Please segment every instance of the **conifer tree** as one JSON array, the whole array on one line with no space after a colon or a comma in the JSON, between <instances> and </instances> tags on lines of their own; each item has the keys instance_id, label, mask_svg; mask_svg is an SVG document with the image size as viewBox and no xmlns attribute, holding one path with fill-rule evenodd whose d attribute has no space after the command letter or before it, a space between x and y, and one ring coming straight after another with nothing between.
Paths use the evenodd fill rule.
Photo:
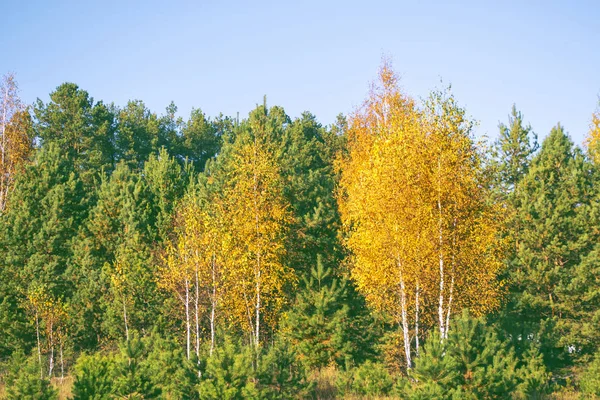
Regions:
<instances>
[{"instance_id":1,"label":"conifer tree","mask_svg":"<svg viewBox=\"0 0 600 400\"><path fill-rule=\"evenodd\" d=\"M592 205L594 201L593 178L590 167L586 162L580 150L575 148L562 127L558 125L543 142L540 152L533 159L528 173L517 187L515 194L516 218L520 221L519 230L514 233L517 238L515 258L511 262L512 294L504 324L509 335L517 345L522 344L527 348L529 338L534 337L541 342L541 350L548 366L553 370L594 351L596 334L594 315L597 302L591 294L595 291L592 281L597 269L595 265L596 254L593 250L598 240L598 231L592 227L596 225L597 213Z\"/></svg>"},{"instance_id":2,"label":"conifer tree","mask_svg":"<svg viewBox=\"0 0 600 400\"><path fill-rule=\"evenodd\" d=\"M130 327L147 328L157 313L155 285L151 268L152 262L151 246L156 237L156 228L152 194L142 177L134 173L123 163L119 163L111 176L103 179L97 194L97 201L80 233L74 246L74 254L69 271L78 290L74 310L76 320L78 341L93 345L99 341L101 332L115 338L125 338ZM133 309L127 310L127 301L138 303ZM131 323L125 323L126 313ZM90 298L99 299L90 303Z\"/></svg>"},{"instance_id":3,"label":"conifer tree","mask_svg":"<svg viewBox=\"0 0 600 400\"><path fill-rule=\"evenodd\" d=\"M316 266L311 269L310 275L304 277L304 289L299 292L295 304L287 315L284 330L291 339L301 360L308 369L325 367L333 362L343 365L345 360L351 358L349 339L346 335L350 334L349 306L342 302L345 289L345 282L341 284L332 276L332 268L326 268L319 257Z\"/></svg>"},{"instance_id":4,"label":"conifer tree","mask_svg":"<svg viewBox=\"0 0 600 400\"><path fill-rule=\"evenodd\" d=\"M50 102L46 103L38 99L34 106L35 119L34 132L44 146L53 143L63 149L81 175L83 180L89 188L97 178L102 170L111 170L115 164L114 139L115 126L113 112L101 102L96 102L88 93L72 83L64 83L58 87L50 95Z\"/></svg>"},{"instance_id":5,"label":"conifer tree","mask_svg":"<svg viewBox=\"0 0 600 400\"><path fill-rule=\"evenodd\" d=\"M221 117L215 120L211 120L199 109L193 109L188 120L183 123L179 144L178 156L183 160L187 160L192 163L196 171L203 171L205 167L206 162L217 154L222 144L223 136L231 132L233 125L231 119Z\"/></svg>"},{"instance_id":6,"label":"conifer tree","mask_svg":"<svg viewBox=\"0 0 600 400\"><path fill-rule=\"evenodd\" d=\"M494 150L498 165L501 190L505 196L514 191L515 187L528 172L530 161L533 153L538 149L537 136L532 130L531 125L525 125L522 113L517 110L515 105L513 105L508 121L508 126L500 122L499 129L499 136Z\"/></svg>"},{"instance_id":7,"label":"conifer tree","mask_svg":"<svg viewBox=\"0 0 600 400\"><path fill-rule=\"evenodd\" d=\"M36 327L34 314L27 312L30 304L27 296L31 288L42 287L49 299L61 299L68 302L74 291L70 277L66 273L67 266L72 255L71 242L85 216L86 202L82 183L68 158L55 145L51 144L37 151L35 161L26 167L15 183L14 194L19 200L12 205L0 222L0 243L5 255L0 262L3 281L0 288L5 294L2 303L2 311L12 313L13 322L1 326L3 331L0 335L8 341L3 347L7 350L14 346L22 347L27 341L35 338Z\"/></svg>"}]
</instances>

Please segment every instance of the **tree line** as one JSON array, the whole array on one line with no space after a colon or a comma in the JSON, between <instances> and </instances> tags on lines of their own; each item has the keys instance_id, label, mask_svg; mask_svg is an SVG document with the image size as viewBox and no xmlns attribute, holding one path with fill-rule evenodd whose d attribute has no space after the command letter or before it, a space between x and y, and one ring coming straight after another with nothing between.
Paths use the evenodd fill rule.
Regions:
<instances>
[{"instance_id":1,"label":"tree line","mask_svg":"<svg viewBox=\"0 0 600 400\"><path fill-rule=\"evenodd\" d=\"M197 108L184 120L172 102L161 115L151 111L139 99L121 107L97 101L74 83L64 83L51 93L49 102L21 103L14 75L6 75L1 84L0 128L0 368L6 398L58 398L57 388L67 385L70 398L233 398L314 398L387 396L401 398L550 398L565 395L600 396L600 266L599 113L594 113L585 148L576 147L560 123L539 144L535 133L514 105L494 144L474 139L474 122L449 89L437 90L419 102L401 90L392 68L385 62L364 103L348 116L339 115L335 123L325 127L308 111L292 120L280 106L259 105L245 118L209 117Z\"/></svg>"}]
</instances>

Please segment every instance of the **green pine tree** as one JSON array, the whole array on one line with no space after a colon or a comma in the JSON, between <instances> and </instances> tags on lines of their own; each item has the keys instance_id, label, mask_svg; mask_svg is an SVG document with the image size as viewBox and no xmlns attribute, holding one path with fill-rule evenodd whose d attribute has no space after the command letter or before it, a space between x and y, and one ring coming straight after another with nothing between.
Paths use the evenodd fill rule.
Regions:
<instances>
[{"instance_id":1,"label":"green pine tree","mask_svg":"<svg viewBox=\"0 0 600 400\"><path fill-rule=\"evenodd\" d=\"M409 385L405 395L412 399L424 399L428 398L445 399L451 399L461 382L458 361L447 347L450 345L449 341L440 341L439 330L433 329L415 361L415 366L410 372L413 383Z\"/></svg>"},{"instance_id":2,"label":"green pine tree","mask_svg":"<svg viewBox=\"0 0 600 400\"><path fill-rule=\"evenodd\" d=\"M224 343L216 348L212 355L207 359L206 370L198 387L199 391L200 399L221 400L219 399L227 400L258 399L259 395L255 373L255 368L254 364L255 356L253 346L242 346L230 337L226 336Z\"/></svg>"},{"instance_id":3,"label":"green pine tree","mask_svg":"<svg viewBox=\"0 0 600 400\"><path fill-rule=\"evenodd\" d=\"M6 400L58 400L58 391L50 385L50 381L46 378L40 379L39 368L36 357L27 357L21 352L16 352L11 359L8 370L4 377L4 381L6 385Z\"/></svg>"},{"instance_id":4,"label":"green pine tree","mask_svg":"<svg viewBox=\"0 0 600 400\"><path fill-rule=\"evenodd\" d=\"M73 400L110 400L114 392L114 374L116 369L114 356L96 353L88 355L83 354L78 358L73 370L74 380L72 390Z\"/></svg>"},{"instance_id":5,"label":"green pine tree","mask_svg":"<svg viewBox=\"0 0 600 400\"><path fill-rule=\"evenodd\" d=\"M50 102L45 103L38 99L34 106L35 118L34 131L44 146L53 143L62 149L74 163L87 187L91 186L102 170L111 170L115 162L114 137L115 131L114 112L100 101L95 103L93 98L86 92L73 83L64 83L58 87L50 95Z\"/></svg>"},{"instance_id":6,"label":"green pine tree","mask_svg":"<svg viewBox=\"0 0 600 400\"><path fill-rule=\"evenodd\" d=\"M511 339L520 355L529 348L531 339L539 340L545 362L552 371L592 353L597 345L597 324L594 320L598 307L597 286L593 282L598 270L594 248L598 242L597 217L594 204L595 193L592 169L559 124L543 142L540 152L533 159L528 171L515 190L515 219L519 222L514 233L515 241L515 253L509 264L509 277L511 285L509 300L502 322L507 337Z\"/></svg>"},{"instance_id":7,"label":"green pine tree","mask_svg":"<svg viewBox=\"0 0 600 400\"><path fill-rule=\"evenodd\" d=\"M142 339L136 334L131 339L121 343L120 348L120 354L117 358L115 365L114 373L115 379L114 384L115 394L118 396L124 396L128 398L145 399L156 399L160 397L161 391L159 387L153 383L149 368L145 359L147 354L147 350Z\"/></svg>"},{"instance_id":8,"label":"green pine tree","mask_svg":"<svg viewBox=\"0 0 600 400\"><path fill-rule=\"evenodd\" d=\"M350 331L349 305L343 303L343 299L346 289L346 282L341 283L333 276L331 268L326 268L319 257L316 266L311 269L310 275L304 277L304 289L299 292L295 304L289 312L283 329L294 345L300 359L308 369L321 368L333 363L344 364L352 359Z\"/></svg>"}]
</instances>

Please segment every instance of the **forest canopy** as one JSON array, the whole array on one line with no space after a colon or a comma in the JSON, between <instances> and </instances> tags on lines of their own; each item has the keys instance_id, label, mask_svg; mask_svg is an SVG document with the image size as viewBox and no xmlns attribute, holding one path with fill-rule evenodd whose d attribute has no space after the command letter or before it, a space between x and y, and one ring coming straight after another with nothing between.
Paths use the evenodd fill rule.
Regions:
<instances>
[{"instance_id":1,"label":"forest canopy","mask_svg":"<svg viewBox=\"0 0 600 400\"><path fill-rule=\"evenodd\" d=\"M161 115L138 100L119 106L98 101L74 83L62 83L48 98L27 106L20 99L15 75L4 75L0 88L0 394L10 399L99 398L233 399L242 398L452 398L518 399L600 395L600 112L594 112L584 148L576 146L559 123L541 141L515 105L492 143L481 142L474 135L475 122L450 89L435 90L420 101L402 90L392 66L384 62L363 104L327 127L308 111L293 119L279 106L257 105L247 117L209 116L195 108L185 120L172 102Z\"/></svg>"}]
</instances>

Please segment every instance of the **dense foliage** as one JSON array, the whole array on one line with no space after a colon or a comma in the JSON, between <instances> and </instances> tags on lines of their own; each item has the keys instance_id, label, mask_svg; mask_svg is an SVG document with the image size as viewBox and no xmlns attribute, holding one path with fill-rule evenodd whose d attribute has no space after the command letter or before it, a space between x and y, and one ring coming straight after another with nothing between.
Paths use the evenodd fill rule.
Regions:
<instances>
[{"instance_id":1,"label":"dense foliage","mask_svg":"<svg viewBox=\"0 0 600 400\"><path fill-rule=\"evenodd\" d=\"M475 141L467 113L449 91L436 91L420 103L401 91L391 68L385 64L366 102L348 119L341 115L333 126L323 126L308 112L293 120L278 106L259 105L246 118L208 117L198 108L184 121L172 103L161 116L147 109L142 101L131 101L123 107L98 102L72 82L60 85L45 101L26 107L19 99L13 76L3 79L0 130L0 395L12 399L54 399L64 395L65 381L69 398L270 399L385 396L415 399L539 399L565 390L600 397L600 167L598 163L599 115L594 115L586 149L577 147L559 123L540 143L515 106L491 147Z\"/></svg>"}]
</instances>

